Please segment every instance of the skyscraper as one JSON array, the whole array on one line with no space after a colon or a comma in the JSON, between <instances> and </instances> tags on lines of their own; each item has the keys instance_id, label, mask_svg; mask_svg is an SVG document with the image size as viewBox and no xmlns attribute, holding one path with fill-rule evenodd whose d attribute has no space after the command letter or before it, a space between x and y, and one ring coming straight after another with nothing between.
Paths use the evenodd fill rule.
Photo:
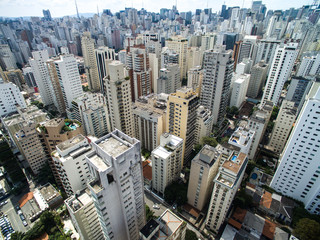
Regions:
<instances>
[{"instance_id":1,"label":"skyscraper","mask_svg":"<svg viewBox=\"0 0 320 240\"><path fill-rule=\"evenodd\" d=\"M94 41L91 37L91 36L90 32L84 32L81 39L82 53L83 55L85 68L88 81L89 88L94 91L100 91L101 89L99 78L99 75L97 63L95 55L94 45Z\"/></svg>"},{"instance_id":2,"label":"skyscraper","mask_svg":"<svg viewBox=\"0 0 320 240\"><path fill-rule=\"evenodd\" d=\"M277 105L283 88L284 84L289 78L297 56L298 54L298 43L287 43L277 47L268 76L268 79L265 87L264 92L262 99L262 105L268 100L272 101L274 105Z\"/></svg>"},{"instance_id":3,"label":"skyscraper","mask_svg":"<svg viewBox=\"0 0 320 240\"><path fill-rule=\"evenodd\" d=\"M93 178L88 184L88 188L90 189L96 208L105 239L129 240L139 240L139 231L145 224L145 210L143 190L143 182L140 149L141 150L139 141L117 130L95 141L90 142L94 151L86 155L86 159L89 166L90 173Z\"/></svg>"},{"instance_id":4,"label":"skyscraper","mask_svg":"<svg viewBox=\"0 0 320 240\"><path fill-rule=\"evenodd\" d=\"M260 61L260 62L253 66L251 70L251 73L248 87L247 92L247 96L251 98L256 98L262 90L263 87L267 76L268 66L268 65L263 62L265 61Z\"/></svg>"},{"instance_id":5,"label":"skyscraper","mask_svg":"<svg viewBox=\"0 0 320 240\"><path fill-rule=\"evenodd\" d=\"M193 88L182 87L174 93L170 94L167 104L167 111L166 124L167 132L179 137L183 139L183 158L190 161L191 152L195 143L195 137L197 114L197 110L199 103L199 99L196 93L191 89ZM183 159L182 165L184 161Z\"/></svg>"},{"instance_id":6,"label":"skyscraper","mask_svg":"<svg viewBox=\"0 0 320 240\"><path fill-rule=\"evenodd\" d=\"M165 68L160 69L160 76L157 81L157 93L164 93L168 94L173 93L179 88L181 87L180 73L180 69L178 64L170 64L170 63L165 65Z\"/></svg>"},{"instance_id":7,"label":"skyscraper","mask_svg":"<svg viewBox=\"0 0 320 240\"><path fill-rule=\"evenodd\" d=\"M200 98L200 104L206 107L211 110L214 118L214 124L221 123L224 117L228 104L230 93L230 87L233 69L232 50L225 50L225 46L221 46L211 50L205 51L204 56L203 66L204 70L204 75L202 83L201 93Z\"/></svg>"},{"instance_id":8,"label":"skyscraper","mask_svg":"<svg viewBox=\"0 0 320 240\"><path fill-rule=\"evenodd\" d=\"M134 135L134 124L132 111L131 100L131 86L129 77L126 76L126 72L124 66L120 61L114 61L109 64L110 79L105 77L107 106L110 120L110 127L111 131L117 129L121 130L126 134L133 137Z\"/></svg>"},{"instance_id":9,"label":"skyscraper","mask_svg":"<svg viewBox=\"0 0 320 240\"><path fill-rule=\"evenodd\" d=\"M312 87L305 103L299 115L293 130L286 145L281 158L280 163L270 185L271 187L285 195L292 197L304 203L307 210L314 214L320 214L320 199L318 198L320 191L320 176L319 154L320 146L320 129L319 125L320 113L320 87L319 83L314 83L313 87Z\"/></svg>"}]
</instances>

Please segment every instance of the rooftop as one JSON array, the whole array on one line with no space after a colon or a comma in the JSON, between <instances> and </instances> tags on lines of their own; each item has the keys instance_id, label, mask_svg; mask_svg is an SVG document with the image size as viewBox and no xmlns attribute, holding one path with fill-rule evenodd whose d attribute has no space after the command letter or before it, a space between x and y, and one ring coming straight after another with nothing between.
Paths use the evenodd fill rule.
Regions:
<instances>
[{"instance_id":1,"label":"rooftop","mask_svg":"<svg viewBox=\"0 0 320 240\"><path fill-rule=\"evenodd\" d=\"M61 143L56 146L59 150L63 151L68 149L68 148L72 147L85 139L87 139L82 135L80 134L76 136Z\"/></svg>"},{"instance_id":2,"label":"rooftop","mask_svg":"<svg viewBox=\"0 0 320 240\"><path fill-rule=\"evenodd\" d=\"M239 171L243 163L247 157L247 155L241 152L240 152L238 156L234 155L236 154L231 155L229 159L223 163L222 167L233 172L233 173L238 174Z\"/></svg>"},{"instance_id":3,"label":"rooftop","mask_svg":"<svg viewBox=\"0 0 320 240\"><path fill-rule=\"evenodd\" d=\"M151 219L140 231L142 235L146 238L148 238L154 230L159 227L159 223L153 219Z\"/></svg>"},{"instance_id":4,"label":"rooftop","mask_svg":"<svg viewBox=\"0 0 320 240\"><path fill-rule=\"evenodd\" d=\"M124 140L120 140L114 137L112 136L114 135L110 135L110 137L103 140L96 144L100 147L108 154L113 157L117 157L118 156L129 149L131 146L132 145L128 142Z\"/></svg>"},{"instance_id":5,"label":"rooftop","mask_svg":"<svg viewBox=\"0 0 320 240\"><path fill-rule=\"evenodd\" d=\"M160 229L168 236L170 236L176 232L181 225L182 225L183 221L179 218L173 213L168 209L159 217L160 225Z\"/></svg>"},{"instance_id":6,"label":"rooftop","mask_svg":"<svg viewBox=\"0 0 320 240\"><path fill-rule=\"evenodd\" d=\"M75 212L79 210L82 207L92 202L92 200L88 193L85 191L84 191L79 195L80 194L76 194L65 201L66 204Z\"/></svg>"}]
</instances>

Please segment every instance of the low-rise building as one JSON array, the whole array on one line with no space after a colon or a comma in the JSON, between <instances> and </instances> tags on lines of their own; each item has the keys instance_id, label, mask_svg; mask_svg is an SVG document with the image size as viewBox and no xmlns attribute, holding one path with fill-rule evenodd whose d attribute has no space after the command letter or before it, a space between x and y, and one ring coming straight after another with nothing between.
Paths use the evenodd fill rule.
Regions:
<instances>
[{"instance_id":1,"label":"low-rise building","mask_svg":"<svg viewBox=\"0 0 320 240\"><path fill-rule=\"evenodd\" d=\"M250 147L252 143L255 132L253 130L249 130L242 127L239 127L231 136L228 141L229 144L239 147L241 152L248 154L249 152Z\"/></svg>"}]
</instances>

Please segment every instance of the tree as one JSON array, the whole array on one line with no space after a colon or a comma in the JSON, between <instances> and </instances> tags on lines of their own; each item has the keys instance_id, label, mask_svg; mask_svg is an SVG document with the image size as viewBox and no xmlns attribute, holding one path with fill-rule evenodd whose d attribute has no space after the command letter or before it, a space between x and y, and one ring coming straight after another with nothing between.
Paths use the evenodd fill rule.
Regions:
<instances>
[{"instance_id":1,"label":"tree","mask_svg":"<svg viewBox=\"0 0 320 240\"><path fill-rule=\"evenodd\" d=\"M320 238L320 224L317 222L311 219L307 218L302 218L304 219L300 219L298 223L296 228L294 230L294 235L298 237L301 240L319 240Z\"/></svg>"},{"instance_id":2,"label":"tree","mask_svg":"<svg viewBox=\"0 0 320 240\"><path fill-rule=\"evenodd\" d=\"M275 120L277 116L279 111L279 107L275 106L274 105L273 110L271 114L270 121L274 121Z\"/></svg>"},{"instance_id":3,"label":"tree","mask_svg":"<svg viewBox=\"0 0 320 240\"><path fill-rule=\"evenodd\" d=\"M196 233L191 230L187 229L186 230L185 240L197 240L198 239Z\"/></svg>"},{"instance_id":4,"label":"tree","mask_svg":"<svg viewBox=\"0 0 320 240\"><path fill-rule=\"evenodd\" d=\"M23 240L23 239L25 235L23 232L21 232L17 231L19 232L15 232L11 234L11 240Z\"/></svg>"},{"instance_id":5,"label":"tree","mask_svg":"<svg viewBox=\"0 0 320 240\"><path fill-rule=\"evenodd\" d=\"M56 185L56 182L53 174L51 168L50 169L49 163L46 163L41 169L39 172L39 174L37 176L37 181L40 183L45 183L49 182L50 183Z\"/></svg>"},{"instance_id":6,"label":"tree","mask_svg":"<svg viewBox=\"0 0 320 240\"><path fill-rule=\"evenodd\" d=\"M171 204L176 203L180 206L185 204L187 201L187 184L177 182L173 182L168 186L166 188L164 194L165 201Z\"/></svg>"},{"instance_id":7,"label":"tree","mask_svg":"<svg viewBox=\"0 0 320 240\"><path fill-rule=\"evenodd\" d=\"M216 147L218 144L217 140L214 138L205 136L205 137L202 138L201 141L203 145L207 144L211 146Z\"/></svg>"},{"instance_id":8,"label":"tree","mask_svg":"<svg viewBox=\"0 0 320 240\"><path fill-rule=\"evenodd\" d=\"M154 211L150 210L149 206L147 205L145 205L146 213L146 221L148 222L150 220L155 218L154 213Z\"/></svg>"}]
</instances>

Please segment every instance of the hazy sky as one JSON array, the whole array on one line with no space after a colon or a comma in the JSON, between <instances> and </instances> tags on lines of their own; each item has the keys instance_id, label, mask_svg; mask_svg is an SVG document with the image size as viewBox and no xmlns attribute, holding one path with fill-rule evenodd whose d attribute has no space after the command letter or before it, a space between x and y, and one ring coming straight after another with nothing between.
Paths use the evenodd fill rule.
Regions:
<instances>
[{"instance_id":1,"label":"hazy sky","mask_svg":"<svg viewBox=\"0 0 320 240\"><path fill-rule=\"evenodd\" d=\"M76 12L74 0L0 0L0 16L10 17L31 16L42 16L42 9L49 9L51 13L52 17L59 17L67 15L74 15ZM159 8L171 8L173 4L175 4L176 0L77 0L78 8L80 13L88 13L97 12L97 6L99 7L99 11L102 12L102 9L109 9L113 12L129 7L133 6L137 9L141 9L142 6L149 11L159 12ZM212 8L214 12L220 10L221 6L224 2L228 6L250 7L252 0L177 0L178 10L181 11L195 11L196 8L202 9L207 7ZM311 4L314 0L264 0L263 2L267 7L269 9L287 9L292 7L296 8L300 7L304 4Z\"/></svg>"}]
</instances>

